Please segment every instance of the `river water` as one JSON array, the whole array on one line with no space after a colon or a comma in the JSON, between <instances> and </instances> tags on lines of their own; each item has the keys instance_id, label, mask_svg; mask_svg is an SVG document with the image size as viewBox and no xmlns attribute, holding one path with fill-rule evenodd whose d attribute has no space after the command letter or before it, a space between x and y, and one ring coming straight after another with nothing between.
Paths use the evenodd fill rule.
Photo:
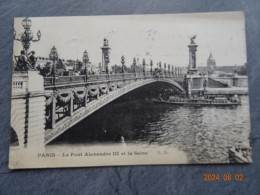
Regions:
<instances>
[{"instance_id":1,"label":"river water","mask_svg":"<svg viewBox=\"0 0 260 195\"><path fill-rule=\"evenodd\" d=\"M136 144L159 145L169 145L179 150L184 152L187 156L189 163L228 163L228 148L236 145L245 144L249 144L249 135L250 131L249 114L248 96L241 96L242 105L233 107L204 107L178 106L162 104L155 104L150 100L155 97L160 93L163 93L169 86L160 86L154 84L127 94L104 107L70 129L55 140L50 144L93 144L116 143L120 142L120 137L124 136L126 143Z\"/></svg>"}]
</instances>

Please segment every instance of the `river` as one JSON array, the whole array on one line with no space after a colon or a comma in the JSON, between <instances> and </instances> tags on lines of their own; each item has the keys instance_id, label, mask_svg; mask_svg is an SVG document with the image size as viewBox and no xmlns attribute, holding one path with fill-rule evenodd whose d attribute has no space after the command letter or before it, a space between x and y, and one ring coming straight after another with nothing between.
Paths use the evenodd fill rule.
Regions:
<instances>
[{"instance_id":1,"label":"river","mask_svg":"<svg viewBox=\"0 0 260 195\"><path fill-rule=\"evenodd\" d=\"M228 163L228 148L243 143L249 143L249 136L250 130L248 96L241 96L242 105L233 107L203 107L181 106L155 104L150 100L158 95L158 93L163 93L168 86L163 88L158 85L151 85L127 94L104 107L70 129L52 142L51 145L68 144L90 144L117 143L122 135L127 143L136 144L159 145L170 145L184 152L187 156L189 163Z\"/></svg>"}]
</instances>

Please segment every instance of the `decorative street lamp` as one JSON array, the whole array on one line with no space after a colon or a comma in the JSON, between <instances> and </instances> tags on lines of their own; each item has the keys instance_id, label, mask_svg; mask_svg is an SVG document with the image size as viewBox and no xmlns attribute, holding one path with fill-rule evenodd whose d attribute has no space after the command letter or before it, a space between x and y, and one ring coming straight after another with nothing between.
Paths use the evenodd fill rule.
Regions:
<instances>
[{"instance_id":1,"label":"decorative street lamp","mask_svg":"<svg viewBox=\"0 0 260 195\"><path fill-rule=\"evenodd\" d=\"M122 73L125 74L124 63L125 65L125 59L123 55L121 58L122 69Z\"/></svg>"},{"instance_id":2,"label":"decorative street lamp","mask_svg":"<svg viewBox=\"0 0 260 195\"><path fill-rule=\"evenodd\" d=\"M168 64L168 73L170 77L170 64Z\"/></svg>"},{"instance_id":3,"label":"decorative street lamp","mask_svg":"<svg viewBox=\"0 0 260 195\"><path fill-rule=\"evenodd\" d=\"M83 54L83 58L82 58L85 65L85 69L86 81L88 76L87 64L89 61L88 52L85 50Z\"/></svg>"},{"instance_id":4,"label":"decorative street lamp","mask_svg":"<svg viewBox=\"0 0 260 195\"><path fill-rule=\"evenodd\" d=\"M166 77L166 63L164 63L164 73Z\"/></svg>"},{"instance_id":5,"label":"decorative street lamp","mask_svg":"<svg viewBox=\"0 0 260 195\"><path fill-rule=\"evenodd\" d=\"M55 83L56 78L54 77L58 76L56 74L56 65L55 63L58 59L58 55L57 50L54 45L52 49L51 50L51 51L49 55L49 59L53 61L52 71L52 75L54 78L54 85Z\"/></svg>"},{"instance_id":6,"label":"decorative street lamp","mask_svg":"<svg viewBox=\"0 0 260 195\"><path fill-rule=\"evenodd\" d=\"M33 34L31 30L30 29L32 25L32 21L27 16L24 20L23 18L22 24L24 28L25 31L24 32L21 37L22 38L16 38L16 33L15 29L14 32L13 39L21 42L23 46L23 50L24 50L26 55L28 55L28 51L30 47L30 43L31 41L33 42L37 42L39 41L41 37L41 33L39 29L37 33L37 38L39 39L33 39Z\"/></svg>"},{"instance_id":7,"label":"decorative street lamp","mask_svg":"<svg viewBox=\"0 0 260 195\"><path fill-rule=\"evenodd\" d=\"M150 70L152 76L152 71L153 61L151 59L150 63L151 69Z\"/></svg>"},{"instance_id":8,"label":"decorative street lamp","mask_svg":"<svg viewBox=\"0 0 260 195\"><path fill-rule=\"evenodd\" d=\"M172 77L174 74L174 66L172 64Z\"/></svg>"},{"instance_id":9,"label":"decorative street lamp","mask_svg":"<svg viewBox=\"0 0 260 195\"><path fill-rule=\"evenodd\" d=\"M143 66L143 73L145 77L145 68L146 64L145 63L145 59L143 59L143 64L142 62Z\"/></svg>"},{"instance_id":10,"label":"decorative street lamp","mask_svg":"<svg viewBox=\"0 0 260 195\"><path fill-rule=\"evenodd\" d=\"M23 47L23 49L20 56L15 56L16 62L17 60L16 70L20 71L29 70L34 70L36 69L35 66L36 59L34 55L35 53L34 51L30 52L28 52L28 51L30 47L30 42L37 42L40 40L41 36L41 32L39 30L37 33L37 38L39 39L33 39L33 34L31 30L30 29L32 24L31 19L27 18L23 19L22 24L24 28L25 31L23 33L20 38L16 38L16 32L14 29L13 39L21 42Z\"/></svg>"},{"instance_id":11,"label":"decorative street lamp","mask_svg":"<svg viewBox=\"0 0 260 195\"><path fill-rule=\"evenodd\" d=\"M134 56L133 60L134 72L135 74L136 72L136 58Z\"/></svg>"},{"instance_id":12,"label":"decorative street lamp","mask_svg":"<svg viewBox=\"0 0 260 195\"><path fill-rule=\"evenodd\" d=\"M159 68L161 74L162 71L161 62L159 62Z\"/></svg>"},{"instance_id":13,"label":"decorative street lamp","mask_svg":"<svg viewBox=\"0 0 260 195\"><path fill-rule=\"evenodd\" d=\"M175 65L175 73L176 77L178 73L177 71L177 67Z\"/></svg>"}]
</instances>

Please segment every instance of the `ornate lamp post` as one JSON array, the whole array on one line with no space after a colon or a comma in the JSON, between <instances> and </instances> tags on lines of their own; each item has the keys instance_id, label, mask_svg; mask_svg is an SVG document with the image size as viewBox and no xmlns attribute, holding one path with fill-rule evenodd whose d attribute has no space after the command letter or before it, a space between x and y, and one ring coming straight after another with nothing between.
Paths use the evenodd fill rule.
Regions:
<instances>
[{"instance_id":1,"label":"ornate lamp post","mask_svg":"<svg viewBox=\"0 0 260 195\"><path fill-rule=\"evenodd\" d=\"M30 29L32 24L31 19L30 20L27 16L24 20L23 18L22 24L25 31L24 32L21 36L20 38L16 38L16 32L14 29L13 39L21 42L23 47L23 49L21 52L21 56L19 56L20 60L20 62L18 59L17 65L18 67L16 68L23 70L24 70L24 67L27 67L25 68L30 70L30 69L34 70L35 69L34 64L34 62L31 62L35 60L34 53L33 51L30 56L31 57L27 56L31 53L28 53L28 51L30 47L30 42L37 42L39 41L41 37L41 34L40 29L37 33L37 39L33 39L33 34L31 30ZM22 66L23 66L23 68L19 67Z\"/></svg>"},{"instance_id":2,"label":"ornate lamp post","mask_svg":"<svg viewBox=\"0 0 260 195\"><path fill-rule=\"evenodd\" d=\"M159 62L159 68L161 74L162 71L161 62Z\"/></svg>"},{"instance_id":3,"label":"ornate lamp post","mask_svg":"<svg viewBox=\"0 0 260 195\"><path fill-rule=\"evenodd\" d=\"M88 52L85 50L83 54L83 58L82 58L85 65L85 70L86 80L87 82L88 72L87 68L87 64L89 61Z\"/></svg>"},{"instance_id":4,"label":"ornate lamp post","mask_svg":"<svg viewBox=\"0 0 260 195\"><path fill-rule=\"evenodd\" d=\"M168 74L170 77L170 64L168 64Z\"/></svg>"},{"instance_id":5,"label":"ornate lamp post","mask_svg":"<svg viewBox=\"0 0 260 195\"><path fill-rule=\"evenodd\" d=\"M143 64L142 62L143 66L143 74L145 77L145 68L146 64L145 63L145 59L143 59Z\"/></svg>"},{"instance_id":6,"label":"ornate lamp post","mask_svg":"<svg viewBox=\"0 0 260 195\"><path fill-rule=\"evenodd\" d=\"M123 55L121 58L122 69L122 73L125 74L125 69L124 67L125 63L125 59Z\"/></svg>"},{"instance_id":7,"label":"ornate lamp post","mask_svg":"<svg viewBox=\"0 0 260 195\"><path fill-rule=\"evenodd\" d=\"M16 38L16 32L14 29L14 35L13 39L21 42L23 46L23 48L27 56L28 52L28 51L30 47L30 43L31 41L33 42L37 42L39 41L41 37L41 33L39 29L37 33L37 38L39 39L33 39L33 34L31 30L30 29L32 25L31 18L30 20L27 16L22 22L22 24L24 28L24 30L25 30L20 39L18 38Z\"/></svg>"},{"instance_id":8,"label":"ornate lamp post","mask_svg":"<svg viewBox=\"0 0 260 195\"><path fill-rule=\"evenodd\" d=\"M174 74L174 66L172 64L172 77Z\"/></svg>"},{"instance_id":9,"label":"ornate lamp post","mask_svg":"<svg viewBox=\"0 0 260 195\"><path fill-rule=\"evenodd\" d=\"M152 76L152 71L153 61L151 59L150 63L151 69L150 70Z\"/></svg>"},{"instance_id":10,"label":"ornate lamp post","mask_svg":"<svg viewBox=\"0 0 260 195\"><path fill-rule=\"evenodd\" d=\"M136 58L134 56L133 61L134 73L136 73Z\"/></svg>"},{"instance_id":11,"label":"ornate lamp post","mask_svg":"<svg viewBox=\"0 0 260 195\"><path fill-rule=\"evenodd\" d=\"M55 86L56 76L57 76L56 73L56 65L55 63L58 59L58 55L57 50L54 45L53 48L52 48L50 53L49 55L49 59L53 61L52 71L52 75L54 78L54 84Z\"/></svg>"},{"instance_id":12,"label":"ornate lamp post","mask_svg":"<svg viewBox=\"0 0 260 195\"><path fill-rule=\"evenodd\" d=\"M166 63L164 63L164 73L166 77Z\"/></svg>"}]
</instances>

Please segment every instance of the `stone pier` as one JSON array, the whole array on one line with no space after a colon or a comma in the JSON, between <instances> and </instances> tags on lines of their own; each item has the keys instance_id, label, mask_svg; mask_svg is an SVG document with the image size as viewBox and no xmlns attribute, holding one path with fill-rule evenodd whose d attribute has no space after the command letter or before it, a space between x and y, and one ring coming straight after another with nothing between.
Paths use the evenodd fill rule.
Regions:
<instances>
[{"instance_id":1,"label":"stone pier","mask_svg":"<svg viewBox=\"0 0 260 195\"><path fill-rule=\"evenodd\" d=\"M19 147L22 148L44 147L45 127L45 104L44 85L43 78L38 71L26 71L22 72L13 72L12 81L12 90L11 113L11 127L16 134L18 141Z\"/></svg>"}]
</instances>

